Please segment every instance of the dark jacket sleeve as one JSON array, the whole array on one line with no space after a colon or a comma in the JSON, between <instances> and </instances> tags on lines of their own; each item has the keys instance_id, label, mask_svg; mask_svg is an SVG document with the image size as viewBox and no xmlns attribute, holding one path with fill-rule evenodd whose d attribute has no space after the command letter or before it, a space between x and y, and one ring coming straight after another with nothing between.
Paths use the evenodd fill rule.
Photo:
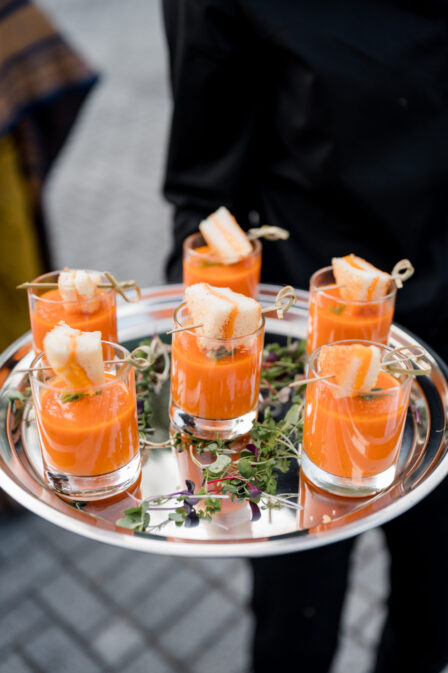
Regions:
<instances>
[{"instance_id":1,"label":"dark jacket sleeve","mask_svg":"<svg viewBox=\"0 0 448 673\"><path fill-rule=\"evenodd\" d=\"M249 162L248 156L254 112L250 71L250 34L240 13L237 0L164 0L163 5L165 27L168 45L173 107L163 192L165 197L174 207L174 243L167 267L168 280L180 280L182 243L185 237L197 230L200 221L219 206L225 205L238 216L248 188Z\"/></svg>"}]
</instances>

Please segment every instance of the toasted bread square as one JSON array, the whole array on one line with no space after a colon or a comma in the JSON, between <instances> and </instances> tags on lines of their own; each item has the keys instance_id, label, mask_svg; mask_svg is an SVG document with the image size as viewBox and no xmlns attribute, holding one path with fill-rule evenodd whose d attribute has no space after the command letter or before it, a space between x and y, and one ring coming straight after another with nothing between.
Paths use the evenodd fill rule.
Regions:
<instances>
[{"instance_id":1,"label":"toasted bread square","mask_svg":"<svg viewBox=\"0 0 448 673\"><path fill-rule=\"evenodd\" d=\"M212 250L215 256L224 264L233 264L243 259L252 253L252 246L246 234L241 228L232 214L225 207L221 207L205 220L200 223L199 228L207 244Z\"/></svg>"},{"instance_id":2,"label":"toasted bread square","mask_svg":"<svg viewBox=\"0 0 448 673\"><path fill-rule=\"evenodd\" d=\"M256 300L241 294L233 292L230 288L220 288L211 286L205 283L199 283L186 288L185 295L188 308L193 324L202 323L202 327L198 328L197 332L207 337L218 338L225 338L245 336L251 334L257 330L260 325L261 315L261 306Z\"/></svg>"},{"instance_id":3,"label":"toasted bread square","mask_svg":"<svg viewBox=\"0 0 448 673\"><path fill-rule=\"evenodd\" d=\"M372 301L380 299L388 293L391 281L390 274L383 272L363 259L352 254L343 257L332 259L333 272L336 280L336 284L341 285L339 292L342 299L349 301Z\"/></svg>"}]
</instances>

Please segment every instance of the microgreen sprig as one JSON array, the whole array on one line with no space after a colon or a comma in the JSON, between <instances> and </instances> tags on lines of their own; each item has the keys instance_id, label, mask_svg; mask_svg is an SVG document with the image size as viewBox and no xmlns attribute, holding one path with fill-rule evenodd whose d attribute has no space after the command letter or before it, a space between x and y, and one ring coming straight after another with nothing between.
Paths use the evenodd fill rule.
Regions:
<instances>
[{"instance_id":1,"label":"microgreen sprig","mask_svg":"<svg viewBox=\"0 0 448 673\"><path fill-rule=\"evenodd\" d=\"M288 385L297 379L305 371L305 340L292 340L289 336L286 345L282 346L278 343L267 344L264 349L260 389L260 407L272 406L277 407L290 401L299 402L301 397L291 398L292 390Z\"/></svg>"},{"instance_id":2,"label":"microgreen sprig","mask_svg":"<svg viewBox=\"0 0 448 673\"><path fill-rule=\"evenodd\" d=\"M201 519L210 520L215 513L220 511L221 505L219 497L212 497L201 490L195 494L195 484L190 480L186 480L186 490L174 492L166 495L154 496L143 501L137 506L129 508L123 511L124 516L116 521L117 525L140 533L158 531L172 521L177 526L194 527L198 525ZM151 519L151 511L162 511L169 511L167 518L158 524L150 525ZM195 507L198 503L202 504L200 508Z\"/></svg>"}]
</instances>

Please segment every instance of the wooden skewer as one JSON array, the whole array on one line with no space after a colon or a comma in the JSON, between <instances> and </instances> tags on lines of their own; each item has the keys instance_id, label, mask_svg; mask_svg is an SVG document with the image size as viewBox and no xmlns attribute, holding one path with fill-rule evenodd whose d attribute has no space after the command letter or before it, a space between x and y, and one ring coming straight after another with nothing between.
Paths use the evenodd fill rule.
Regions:
<instances>
[{"instance_id":1,"label":"wooden skewer","mask_svg":"<svg viewBox=\"0 0 448 673\"><path fill-rule=\"evenodd\" d=\"M15 374L17 373L26 374L32 372L48 371L52 371L54 369L50 366L45 366L47 367L40 367L24 369L15 369L10 372ZM127 363L123 360L124 361L117 360L114 360L110 361L104 361L103 364L120 364Z\"/></svg>"},{"instance_id":2,"label":"wooden skewer","mask_svg":"<svg viewBox=\"0 0 448 673\"><path fill-rule=\"evenodd\" d=\"M95 286L100 289L113 289L125 299L129 303L133 303L141 299L141 290L134 280L122 281L117 281L114 276L107 271L106 270L103 274L109 282L99 283ZM16 289L56 289L59 287L57 282L26 282L17 286ZM131 288L135 290L136 294L136 299L131 299L126 295L124 291ZM89 301L90 297L86 299L80 301Z\"/></svg>"},{"instance_id":3,"label":"wooden skewer","mask_svg":"<svg viewBox=\"0 0 448 673\"><path fill-rule=\"evenodd\" d=\"M320 376L295 381L289 384L289 387L300 387L303 385L314 382L319 381L327 380L333 378L335 378L336 374L331 374L322 377Z\"/></svg>"},{"instance_id":4,"label":"wooden skewer","mask_svg":"<svg viewBox=\"0 0 448 673\"><path fill-rule=\"evenodd\" d=\"M261 238L271 241L282 240L287 240L291 234L287 230L276 226L263 225L258 228L253 228L248 231L247 236L249 240L253 240Z\"/></svg>"},{"instance_id":5,"label":"wooden skewer","mask_svg":"<svg viewBox=\"0 0 448 673\"><path fill-rule=\"evenodd\" d=\"M178 327L166 332L167 335L184 331L188 330L192 330L201 327L203 327L203 323L198 323L196 324L189 325L185 326L182 326Z\"/></svg>"},{"instance_id":6,"label":"wooden skewer","mask_svg":"<svg viewBox=\"0 0 448 673\"><path fill-rule=\"evenodd\" d=\"M319 287L315 290L319 291L323 291L331 289L339 289L344 288L347 286L343 284L337 284L333 283L335 284L331 284L324 286Z\"/></svg>"}]
</instances>

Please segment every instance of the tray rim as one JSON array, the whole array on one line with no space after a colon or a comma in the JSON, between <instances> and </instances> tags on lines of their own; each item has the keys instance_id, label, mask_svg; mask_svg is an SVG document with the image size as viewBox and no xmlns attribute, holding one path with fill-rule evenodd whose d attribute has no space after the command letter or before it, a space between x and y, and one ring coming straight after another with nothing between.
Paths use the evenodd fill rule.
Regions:
<instances>
[{"instance_id":1,"label":"tray rim","mask_svg":"<svg viewBox=\"0 0 448 673\"><path fill-rule=\"evenodd\" d=\"M25 485L17 482L3 468L4 462L0 454L0 487L14 499L32 512L67 530L97 541L134 550L173 556L196 557L253 557L295 552L326 545L354 536L387 522L413 507L437 487L448 473L447 420L447 408L439 394L444 411L444 424L437 454L444 443L444 452L435 468L412 490L392 502L360 519L334 528L323 526L318 535L309 535L307 531L294 531L267 538L260 538L248 541L237 540L231 541L182 539L179 535L173 540L153 534L141 534L128 532L103 519L103 527L93 525L88 514L76 510L58 497L58 509L29 491ZM153 299L157 305L157 299L182 291L182 284L166 284L143 289L143 300ZM31 333L27 332L17 339L0 354L0 368L31 340ZM10 442L7 436L9 409L6 414L1 413L0 440ZM392 330L403 333L411 341L421 343L418 337L394 323ZM272 284L260 284L260 291L275 295L280 287ZM448 380L431 348L428 353L433 357L447 387ZM308 296L308 291L298 290L303 299ZM57 496L35 481L39 486L53 497ZM4 382L0 387L0 396L3 392ZM370 502L384 494L372 497Z\"/></svg>"}]
</instances>

